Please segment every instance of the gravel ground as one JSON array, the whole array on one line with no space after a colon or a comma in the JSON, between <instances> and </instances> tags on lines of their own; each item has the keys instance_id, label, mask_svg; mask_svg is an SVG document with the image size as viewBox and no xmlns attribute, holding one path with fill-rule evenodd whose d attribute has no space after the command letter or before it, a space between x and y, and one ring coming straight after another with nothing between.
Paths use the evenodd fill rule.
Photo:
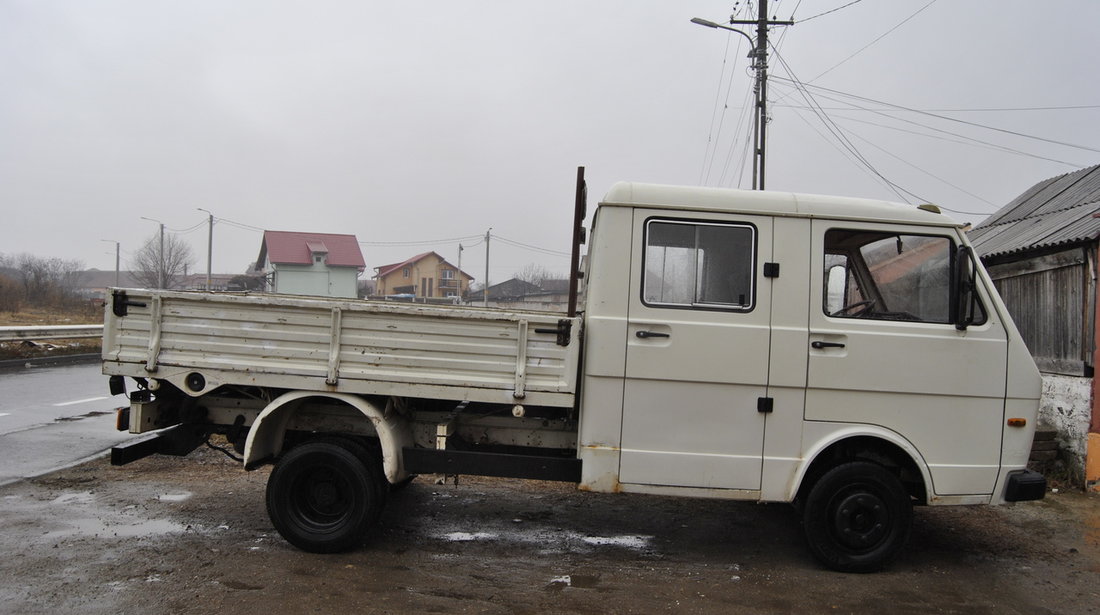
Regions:
<instances>
[{"instance_id":1,"label":"gravel ground","mask_svg":"<svg viewBox=\"0 0 1100 615\"><path fill-rule=\"evenodd\" d=\"M423 477L391 497L381 524L359 551L323 557L290 548L272 529L262 503L267 470L246 473L218 453L203 449L186 458L153 457L116 469L102 459L37 479L0 487L0 537L5 555L0 564L0 613L204 613L245 610L264 613L941 613L1100 613L1100 495L1059 492L1040 502L1000 507L918 508L909 547L888 571L870 575L843 575L822 569L803 546L793 510L786 506L625 495L591 495L562 484L461 477L457 485Z\"/></svg>"}]
</instances>

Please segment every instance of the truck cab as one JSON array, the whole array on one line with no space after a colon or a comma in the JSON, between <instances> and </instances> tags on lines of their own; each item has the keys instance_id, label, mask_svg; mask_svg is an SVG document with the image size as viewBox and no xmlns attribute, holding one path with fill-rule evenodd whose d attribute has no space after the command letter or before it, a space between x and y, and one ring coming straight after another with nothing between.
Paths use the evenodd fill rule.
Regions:
<instances>
[{"instance_id":1,"label":"truck cab","mask_svg":"<svg viewBox=\"0 0 1100 615\"><path fill-rule=\"evenodd\" d=\"M596 213L588 263L589 277L579 450L583 489L800 503L813 506L806 521L827 536L856 535L851 544L808 536L818 556L853 571L884 558L883 529L909 519L909 503L933 505L994 503L1042 497L1043 479L1025 470L1042 383L1030 355L987 275L972 255L963 228L933 206L914 207L876 201L804 195L620 183L610 190ZM852 484L885 485L851 491Z\"/></svg>"}]
</instances>

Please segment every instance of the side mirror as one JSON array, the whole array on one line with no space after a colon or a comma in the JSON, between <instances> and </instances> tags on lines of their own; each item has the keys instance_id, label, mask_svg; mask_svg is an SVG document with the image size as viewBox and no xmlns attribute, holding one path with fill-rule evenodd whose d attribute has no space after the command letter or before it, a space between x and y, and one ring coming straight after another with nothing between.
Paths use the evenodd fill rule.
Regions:
<instances>
[{"instance_id":1,"label":"side mirror","mask_svg":"<svg viewBox=\"0 0 1100 615\"><path fill-rule=\"evenodd\" d=\"M976 301L976 262L972 248L968 246L959 246L956 253L956 261L954 319L954 324L959 331L964 330L975 321Z\"/></svg>"}]
</instances>

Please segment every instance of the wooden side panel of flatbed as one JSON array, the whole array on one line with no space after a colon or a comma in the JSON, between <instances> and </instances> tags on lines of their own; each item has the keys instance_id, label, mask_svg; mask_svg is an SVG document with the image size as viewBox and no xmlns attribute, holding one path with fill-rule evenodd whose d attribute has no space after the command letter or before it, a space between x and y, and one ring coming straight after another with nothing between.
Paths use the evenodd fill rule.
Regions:
<instances>
[{"instance_id":1,"label":"wooden side panel of flatbed","mask_svg":"<svg viewBox=\"0 0 1100 615\"><path fill-rule=\"evenodd\" d=\"M369 394L571 407L574 403L579 355L581 319L560 314L279 295L125 290L125 315L119 316L108 301L104 333L103 356L105 374L165 379L196 397L224 384ZM198 379L186 380L190 374L202 375L202 388L195 389Z\"/></svg>"}]
</instances>

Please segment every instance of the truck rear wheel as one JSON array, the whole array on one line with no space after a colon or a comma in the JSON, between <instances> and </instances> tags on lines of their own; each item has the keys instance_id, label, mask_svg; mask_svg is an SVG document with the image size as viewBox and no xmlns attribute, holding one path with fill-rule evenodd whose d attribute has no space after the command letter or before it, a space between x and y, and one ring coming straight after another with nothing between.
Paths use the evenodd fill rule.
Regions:
<instances>
[{"instance_id":1,"label":"truck rear wheel","mask_svg":"<svg viewBox=\"0 0 1100 615\"><path fill-rule=\"evenodd\" d=\"M912 520L912 505L910 497L898 477L882 466L869 462L857 461L843 464L829 470L812 486L803 508L803 530L810 549L817 558L829 568L843 572L870 572L881 569L894 559L907 540Z\"/></svg>"},{"instance_id":2,"label":"truck rear wheel","mask_svg":"<svg viewBox=\"0 0 1100 615\"><path fill-rule=\"evenodd\" d=\"M379 517L384 501L379 467L373 464L355 443L321 440L305 443L294 448L279 461L269 477L266 492L266 503L269 516L276 529L289 543L308 552L329 553L349 550L358 546L369 528Z\"/></svg>"}]
</instances>

